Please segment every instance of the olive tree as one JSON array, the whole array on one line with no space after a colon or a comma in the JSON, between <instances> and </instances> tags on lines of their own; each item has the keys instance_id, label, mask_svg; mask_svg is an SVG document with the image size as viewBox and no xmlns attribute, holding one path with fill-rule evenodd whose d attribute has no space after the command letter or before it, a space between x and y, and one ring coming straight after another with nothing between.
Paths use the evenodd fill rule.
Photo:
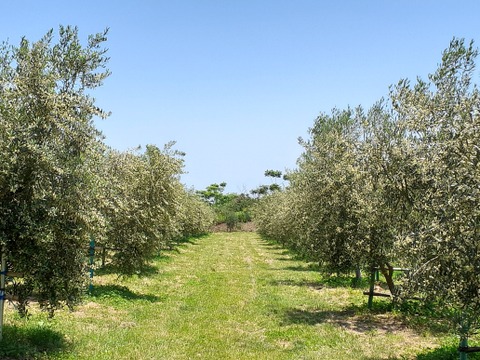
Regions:
<instances>
[{"instance_id":1,"label":"olive tree","mask_svg":"<svg viewBox=\"0 0 480 360\"><path fill-rule=\"evenodd\" d=\"M284 246L289 247L299 251L303 248L296 246L297 240L297 233L295 226L299 222L295 222L295 210L300 208L294 204L295 198L293 192L287 191L278 191L260 199L254 206L254 220L258 233L264 237L270 239L280 242Z\"/></svg>"},{"instance_id":2,"label":"olive tree","mask_svg":"<svg viewBox=\"0 0 480 360\"><path fill-rule=\"evenodd\" d=\"M402 81L393 89L392 98L400 118L408 132L410 145L415 151L419 182L426 184L422 196L418 198L415 205L420 215L405 240L412 263L415 267L411 281L412 289L419 292L428 299L438 301L447 308L455 312L454 318L463 339L479 327L480 303L480 245L479 241L480 221L480 98L478 89L473 80L478 52L473 43L467 44L462 39L454 39L443 54L442 61L436 72L430 75L428 81L419 80L411 87L408 81Z\"/></svg>"},{"instance_id":3,"label":"olive tree","mask_svg":"<svg viewBox=\"0 0 480 360\"><path fill-rule=\"evenodd\" d=\"M85 46L80 41L77 28L60 27L57 42L54 42L54 34L51 30L40 40L32 43L23 38L18 46L3 45L0 49L0 205L2 216L0 222L0 242L5 248L8 259L14 269L24 274L23 294L36 292L40 304L52 313L62 303L72 305L79 297L83 288L84 272L84 258L95 210L91 198L91 188L95 182L95 178L86 162L90 152L96 150L100 135L93 125L93 117L107 117L106 113L98 108L90 94L91 90L99 86L108 75L106 51L102 46L106 38L107 31L89 37Z\"/></svg>"},{"instance_id":4,"label":"olive tree","mask_svg":"<svg viewBox=\"0 0 480 360\"><path fill-rule=\"evenodd\" d=\"M213 225L215 216L212 208L201 199L195 192L186 190L179 194L177 214L176 221L179 232L178 238L172 240L182 240L189 237L203 235L209 232L212 225Z\"/></svg>"},{"instance_id":5,"label":"olive tree","mask_svg":"<svg viewBox=\"0 0 480 360\"><path fill-rule=\"evenodd\" d=\"M304 232L300 235L301 241L309 247L316 260L323 264L328 271L344 272L353 269L358 263L352 244L358 236L358 220L355 211L358 204L355 194L359 173L356 167L357 126L355 112L347 108L347 110L334 110L331 115L323 114L317 118L310 132L311 139L303 142L305 150L299 161L299 174L293 177L291 189L296 191L299 199L298 204L307 212L304 216Z\"/></svg>"}]
</instances>

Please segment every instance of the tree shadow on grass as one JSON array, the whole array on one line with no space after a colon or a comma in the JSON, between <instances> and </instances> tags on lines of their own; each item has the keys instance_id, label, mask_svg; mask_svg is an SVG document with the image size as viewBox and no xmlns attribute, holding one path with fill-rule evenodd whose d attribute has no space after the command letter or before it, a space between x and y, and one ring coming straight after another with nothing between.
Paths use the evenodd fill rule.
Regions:
<instances>
[{"instance_id":1,"label":"tree shadow on grass","mask_svg":"<svg viewBox=\"0 0 480 360\"><path fill-rule=\"evenodd\" d=\"M364 278L358 282L355 277L347 276L343 276L341 277L322 277L322 279L318 281L304 280L276 280L271 282L272 285L280 285L301 286L305 286L319 290L323 288L368 288L368 280ZM303 270L297 270L300 271L309 271L305 269Z\"/></svg>"},{"instance_id":2,"label":"tree shadow on grass","mask_svg":"<svg viewBox=\"0 0 480 360\"><path fill-rule=\"evenodd\" d=\"M320 324L330 324L356 334L397 334L400 332L410 331L416 334L420 338L423 336L425 327L419 328L409 326L405 319L395 317L390 315L390 307L388 302L375 304L372 310L365 309L365 306L351 306L341 310L333 311L294 309L287 310L283 315L283 320L282 325L286 326L294 324L301 324L314 326ZM421 350L415 358L419 360L455 360L459 358L458 345L451 344L433 349L425 349ZM480 353L472 353L467 355L469 360L480 359ZM372 360L386 359L381 355L377 357L373 356L365 359ZM388 359L396 360L405 359L401 356ZM432 329L436 329L436 325L432 325Z\"/></svg>"},{"instance_id":3,"label":"tree shadow on grass","mask_svg":"<svg viewBox=\"0 0 480 360\"><path fill-rule=\"evenodd\" d=\"M49 355L66 351L69 345L62 334L58 332L43 326L35 327L21 327L5 325L3 329L3 339L0 343L0 359L6 360L9 359L33 359L40 355Z\"/></svg>"},{"instance_id":4,"label":"tree shadow on grass","mask_svg":"<svg viewBox=\"0 0 480 360\"><path fill-rule=\"evenodd\" d=\"M310 271L319 272L320 270L318 264L312 263L308 263L310 264L300 265L296 265L288 266L281 268L277 269L280 270L300 271L307 271L312 272Z\"/></svg>"},{"instance_id":5,"label":"tree shadow on grass","mask_svg":"<svg viewBox=\"0 0 480 360\"><path fill-rule=\"evenodd\" d=\"M115 285L95 285L90 295L94 297L103 298L119 298L127 300L144 300L152 303L161 301L163 299L158 296L150 294L139 294L132 292L129 288L125 286Z\"/></svg>"},{"instance_id":6,"label":"tree shadow on grass","mask_svg":"<svg viewBox=\"0 0 480 360\"><path fill-rule=\"evenodd\" d=\"M196 244L197 241L210 236L209 232L204 234L202 234L190 236L179 240L175 240L174 243L179 244L183 243Z\"/></svg>"},{"instance_id":7,"label":"tree shadow on grass","mask_svg":"<svg viewBox=\"0 0 480 360\"><path fill-rule=\"evenodd\" d=\"M265 248L280 250L286 250L285 247L284 247L279 244L275 242L263 239L262 240L260 243L261 246Z\"/></svg>"},{"instance_id":8,"label":"tree shadow on grass","mask_svg":"<svg viewBox=\"0 0 480 360\"><path fill-rule=\"evenodd\" d=\"M284 247L279 244L273 242L273 243L266 241L260 245L268 251L272 251L275 256L276 254L276 260L281 261L294 261L311 262L306 266L311 266L315 268L315 271L318 267L318 265L313 264L309 258L303 254L292 249L288 249Z\"/></svg>"},{"instance_id":9,"label":"tree shadow on grass","mask_svg":"<svg viewBox=\"0 0 480 360\"><path fill-rule=\"evenodd\" d=\"M387 315L391 310L391 304L387 302L382 302L373 305L372 309L366 309L366 305L356 306L358 305L352 305L340 310L316 310L292 309L288 310L284 313L282 322L284 325L297 324L315 325L325 323L333 324L356 333L364 333L369 331L378 330L389 332L397 330L401 327L406 329L406 325L395 319L393 319Z\"/></svg>"},{"instance_id":10,"label":"tree shadow on grass","mask_svg":"<svg viewBox=\"0 0 480 360\"><path fill-rule=\"evenodd\" d=\"M400 315L391 313L396 306L390 301L386 300L375 300L370 310L366 301L360 305L351 305L337 311L331 310L322 310L314 309L310 310L300 309L290 309L284 312L282 322L284 325L295 324L302 324L313 325L325 323L329 323L338 326L355 333L364 333L370 331L377 331L385 333L398 331L408 329L416 333L421 336L426 332L438 335L446 335L450 333L450 329L442 318L434 318L420 314L404 314Z\"/></svg>"},{"instance_id":11,"label":"tree shadow on grass","mask_svg":"<svg viewBox=\"0 0 480 360\"><path fill-rule=\"evenodd\" d=\"M269 252L273 255L276 256L278 260L286 260L284 261L292 260L292 256L295 256L290 251L279 246L273 245L260 245L262 246L260 247Z\"/></svg>"},{"instance_id":12,"label":"tree shadow on grass","mask_svg":"<svg viewBox=\"0 0 480 360\"><path fill-rule=\"evenodd\" d=\"M278 286L293 286L304 287L308 287L315 290L320 290L324 288L325 286L322 282L318 281L300 280L294 280L289 279L285 280L274 280L270 282L271 285Z\"/></svg>"},{"instance_id":13,"label":"tree shadow on grass","mask_svg":"<svg viewBox=\"0 0 480 360\"><path fill-rule=\"evenodd\" d=\"M287 311L286 311L283 317L282 325L301 324L311 325L315 325L327 322L330 317L343 317L347 314L343 312L325 311L314 311L298 309L292 309Z\"/></svg>"},{"instance_id":14,"label":"tree shadow on grass","mask_svg":"<svg viewBox=\"0 0 480 360\"><path fill-rule=\"evenodd\" d=\"M301 254L293 252L289 250L284 250L281 252L277 254L284 256L282 258L278 258L278 260L283 261L299 261L307 263L311 262L311 260L307 257Z\"/></svg>"},{"instance_id":15,"label":"tree shadow on grass","mask_svg":"<svg viewBox=\"0 0 480 360\"><path fill-rule=\"evenodd\" d=\"M416 358L418 360L459 360L459 354L457 346L445 346L443 347L437 348L433 350L428 350L417 355ZM480 360L480 354L476 353L468 354L468 360ZM378 357L370 357L364 359L366 360L382 360L386 358L380 356ZM406 358L404 357L398 357L393 358L389 357L388 360L401 360Z\"/></svg>"},{"instance_id":16,"label":"tree shadow on grass","mask_svg":"<svg viewBox=\"0 0 480 360\"><path fill-rule=\"evenodd\" d=\"M299 257L299 255L291 250L284 247L278 244L274 243L265 242L261 244L261 247L266 250L269 251L273 252L275 255L279 255L288 256L287 258L282 258L279 260L293 260Z\"/></svg>"},{"instance_id":17,"label":"tree shadow on grass","mask_svg":"<svg viewBox=\"0 0 480 360\"><path fill-rule=\"evenodd\" d=\"M417 355L417 360L455 360L459 359L458 346L450 345L452 346L444 346L433 350L429 350L421 353ZM468 354L468 359L472 360L473 359L480 359L479 354Z\"/></svg>"},{"instance_id":18,"label":"tree shadow on grass","mask_svg":"<svg viewBox=\"0 0 480 360\"><path fill-rule=\"evenodd\" d=\"M204 235L202 236L185 238L180 240L177 240L173 242L168 246L161 249L162 251L173 252L179 253L181 248L185 248L186 247L199 245L197 241L203 237L207 237Z\"/></svg>"},{"instance_id":19,"label":"tree shadow on grass","mask_svg":"<svg viewBox=\"0 0 480 360\"><path fill-rule=\"evenodd\" d=\"M117 274L122 277L122 273L120 269L112 264L108 263L108 264L95 270L94 274L98 276L106 275ZM147 264L148 265L143 265L141 269L139 271L131 275L136 275L140 277L149 277L158 274L159 270L158 267L153 265Z\"/></svg>"}]
</instances>

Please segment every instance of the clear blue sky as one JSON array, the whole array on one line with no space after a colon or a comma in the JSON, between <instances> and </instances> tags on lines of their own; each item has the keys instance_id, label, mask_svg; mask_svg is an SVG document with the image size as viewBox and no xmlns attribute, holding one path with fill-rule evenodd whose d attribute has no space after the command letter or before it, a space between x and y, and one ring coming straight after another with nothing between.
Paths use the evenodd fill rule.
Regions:
<instances>
[{"instance_id":1,"label":"clear blue sky","mask_svg":"<svg viewBox=\"0 0 480 360\"><path fill-rule=\"evenodd\" d=\"M402 78L425 77L434 70L453 36L474 39L480 47L480 1L410 0L387 1L257 0L226 0L116 1L112 0L52 1L2 0L0 8L0 39L17 45L22 36L35 41L51 28L58 29L58 25L78 25L82 38L110 27L108 44L112 75L94 95L99 106L112 112L111 118L96 123L106 137L106 143L121 150L147 144L162 145L172 140L177 142L176 149L186 152L184 184L199 190L212 183L225 181L229 192L248 191L267 181L262 174L268 169L293 169L302 150L296 141L299 136L305 137L316 116L333 108L362 105L366 108L388 93L388 87Z\"/></svg>"}]
</instances>

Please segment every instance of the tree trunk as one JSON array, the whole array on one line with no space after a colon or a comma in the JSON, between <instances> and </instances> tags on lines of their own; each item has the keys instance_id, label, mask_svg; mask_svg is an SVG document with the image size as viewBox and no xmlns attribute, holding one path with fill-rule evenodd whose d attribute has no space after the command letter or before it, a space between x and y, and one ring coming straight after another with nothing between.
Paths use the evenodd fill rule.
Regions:
<instances>
[{"instance_id":1,"label":"tree trunk","mask_svg":"<svg viewBox=\"0 0 480 360\"><path fill-rule=\"evenodd\" d=\"M360 266L356 266L355 273L355 278L358 284L359 283L360 283L362 279L362 276Z\"/></svg>"},{"instance_id":2,"label":"tree trunk","mask_svg":"<svg viewBox=\"0 0 480 360\"><path fill-rule=\"evenodd\" d=\"M380 270L384 277L385 277L390 293L394 296L395 290L395 288L393 280L393 267L388 263L384 263L386 264L380 264Z\"/></svg>"},{"instance_id":3,"label":"tree trunk","mask_svg":"<svg viewBox=\"0 0 480 360\"><path fill-rule=\"evenodd\" d=\"M357 287L358 286L360 285L362 280L362 276L360 266L357 265L355 271L355 278L354 283Z\"/></svg>"}]
</instances>

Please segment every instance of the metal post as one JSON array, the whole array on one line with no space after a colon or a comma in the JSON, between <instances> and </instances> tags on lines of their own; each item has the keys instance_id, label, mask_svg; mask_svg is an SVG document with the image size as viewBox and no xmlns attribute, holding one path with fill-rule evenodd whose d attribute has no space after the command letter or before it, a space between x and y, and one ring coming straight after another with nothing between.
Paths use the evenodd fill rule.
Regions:
<instances>
[{"instance_id":1,"label":"metal post","mask_svg":"<svg viewBox=\"0 0 480 360\"><path fill-rule=\"evenodd\" d=\"M90 277L89 292L92 293L93 289L93 283L94 269L94 265L95 245L95 241L93 237L91 237L90 245L89 250L90 259L89 257L90 273Z\"/></svg>"},{"instance_id":2,"label":"metal post","mask_svg":"<svg viewBox=\"0 0 480 360\"><path fill-rule=\"evenodd\" d=\"M3 246L1 254L1 260L0 281L0 341L2 341L3 337L3 330L4 312L5 294L6 296L5 285L6 281L5 281L7 269L6 262L6 258L5 249Z\"/></svg>"}]
</instances>

